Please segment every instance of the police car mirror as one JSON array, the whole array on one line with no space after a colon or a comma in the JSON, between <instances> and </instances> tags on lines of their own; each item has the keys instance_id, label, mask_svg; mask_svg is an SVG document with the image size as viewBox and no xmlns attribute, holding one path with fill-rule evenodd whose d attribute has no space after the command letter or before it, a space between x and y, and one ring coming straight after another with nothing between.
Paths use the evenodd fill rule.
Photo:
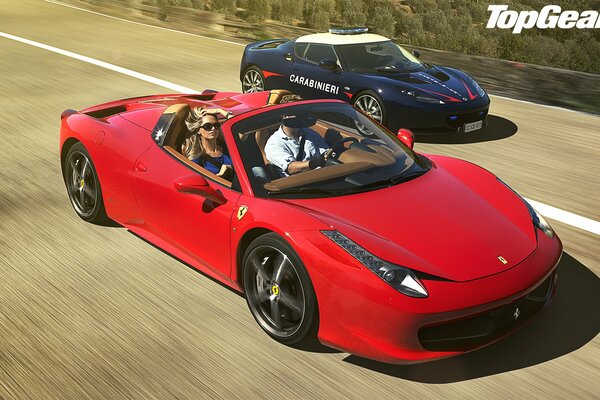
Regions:
<instances>
[{"instance_id":1,"label":"police car mirror","mask_svg":"<svg viewBox=\"0 0 600 400\"><path fill-rule=\"evenodd\" d=\"M400 141L408 147L412 149L414 148L414 134L411 130L403 128L402 128L398 130L397 137Z\"/></svg>"},{"instance_id":2,"label":"police car mirror","mask_svg":"<svg viewBox=\"0 0 600 400\"><path fill-rule=\"evenodd\" d=\"M332 71L338 70L339 68L337 62L337 60L331 59L324 59L320 61L319 66L324 69Z\"/></svg>"},{"instance_id":3,"label":"police car mirror","mask_svg":"<svg viewBox=\"0 0 600 400\"><path fill-rule=\"evenodd\" d=\"M419 51L415 50L413 50L412 53L415 57L420 58L421 55Z\"/></svg>"}]
</instances>

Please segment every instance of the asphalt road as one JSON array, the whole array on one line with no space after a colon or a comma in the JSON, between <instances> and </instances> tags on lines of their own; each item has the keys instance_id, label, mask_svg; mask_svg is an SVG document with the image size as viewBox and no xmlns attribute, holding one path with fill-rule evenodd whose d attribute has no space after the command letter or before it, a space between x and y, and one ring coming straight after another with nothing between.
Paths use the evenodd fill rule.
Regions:
<instances>
[{"instance_id":1,"label":"asphalt road","mask_svg":"<svg viewBox=\"0 0 600 400\"><path fill-rule=\"evenodd\" d=\"M488 348L459 357L416 366L388 366L322 348L299 350L286 347L268 338L253 321L243 298L183 265L121 228L97 227L83 222L72 211L63 185L58 160L59 113L67 108L81 108L108 100L169 91L140 80L38 48L0 37L0 261L0 399L53 399L344 398L471 398L500 399L535 398L588 399L600 397L600 255L600 236L551 220L566 249L560 268L560 288L553 306L520 332ZM494 98L491 123L485 132L463 137L433 137L415 147L422 152L446 154L470 160L493 171L526 197L600 221L600 181L597 170L600 159L600 117ZM238 70L242 47L115 20L37 0L0 0L0 31L98 59L188 87L239 91Z\"/></svg>"}]
</instances>

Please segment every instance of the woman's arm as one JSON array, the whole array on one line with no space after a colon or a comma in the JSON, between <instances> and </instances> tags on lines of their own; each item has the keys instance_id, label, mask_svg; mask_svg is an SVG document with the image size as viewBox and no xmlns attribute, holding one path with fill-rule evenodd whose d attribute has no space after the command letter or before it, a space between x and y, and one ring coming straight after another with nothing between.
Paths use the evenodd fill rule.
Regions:
<instances>
[{"instance_id":1,"label":"woman's arm","mask_svg":"<svg viewBox=\"0 0 600 400\"><path fill-rule=\"evenodd\" d=\"M228 119L232 117L233 115L233 113L228 111L226 111L221 108L210 108L206 109L207 112L213 114L217 113L221 115L224 118Z\"/></svg>"}]
</instances>

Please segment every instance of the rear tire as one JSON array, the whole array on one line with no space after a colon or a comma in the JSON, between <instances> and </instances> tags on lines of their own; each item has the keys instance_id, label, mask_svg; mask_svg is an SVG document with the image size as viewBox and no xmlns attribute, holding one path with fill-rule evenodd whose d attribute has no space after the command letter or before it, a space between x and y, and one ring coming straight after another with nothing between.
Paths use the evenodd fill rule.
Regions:
<instances>
[{"instance_id":1,"label":"rear tire","mask_svg":"<svg viewBox=\"0 0 600 400\"><path fill-rule=\"evenodd\" d=\"M109 221L105 211L101 188L96 169L88 152L82 143L78 142L69 149L63 166L64 176L63 176L70 201L77 215L85 221L97 224L102 224Z\"/></svg>"},{"instance_id":2,"label":"rear tire","mask_svg":"<svg viewBox=\"0 0 600 400\"><path fill-rule=\"evenodd\" d=\"M360 110L366 114L371 118L383 125L384 125L385 121L385 109L382 98L374 92L370 90L365 90L367 91L360 92L354 99L352 103L354 107Z\"/></svg>"},{"instance_id":3,"label":"rear tire","mask_svg":"<svg viewBox=\"0 0 600 400\"><path fill-rule=\"evenodd\" d=\"M308 343L314 341L318 325L318 316L316 295L309 276L299 257L293 249L285 240L275 233L270 233L259 237L247 248L243 260L243 284L248 306L253 316L261 328L274 339L287 345L295 345Z\"/></svg>"},{"instance_id":4,"label":"rear tire","mask_svg":"<svg viewBox=\"0 0 600 400\"><path fill-rule=\"evenodd\" d=\"M251 66L245 70L242 80L242 93L252 93L266 90L265 89L265 79L261 69L255 66Z\"/></svg>"}]
</instances>

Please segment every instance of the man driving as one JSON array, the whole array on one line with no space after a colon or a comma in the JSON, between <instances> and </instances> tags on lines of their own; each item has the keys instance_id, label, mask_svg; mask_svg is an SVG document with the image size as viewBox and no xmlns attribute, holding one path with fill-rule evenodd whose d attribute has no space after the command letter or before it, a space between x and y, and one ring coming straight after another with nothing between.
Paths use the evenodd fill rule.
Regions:
<instances>
[{"instance_id":1,"label":"man driving","mask_svg":"<svg viewBox=\"0 0 600 400\"><path fill-rule=\"evenodd\" d=\"M316 121L314 117L299 115L283 115L281 127L269 137L265 147L265 154L270 163L275 166L280 175L283 177L325 166L326 160L326 153L329 147L325 140L316 132L310 128Z\"/></svg>"}]
</instances>

